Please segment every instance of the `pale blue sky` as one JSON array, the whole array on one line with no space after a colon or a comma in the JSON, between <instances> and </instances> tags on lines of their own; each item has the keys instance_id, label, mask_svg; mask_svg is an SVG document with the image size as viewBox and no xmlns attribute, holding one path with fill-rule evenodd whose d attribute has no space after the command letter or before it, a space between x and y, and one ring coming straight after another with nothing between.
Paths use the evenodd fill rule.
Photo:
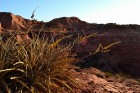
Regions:
<instances>
[{"instance_id":1,"label":"pale blue sky","mask_svg":"<svg viewBox=\"0 0 140 93\"><path fill-rule=\"evenodd\" d=\"M1 0L0 3L0 12L11 12L17 15L20 15L26 18L30 19L32 12L37 6L38 8L35 13L35 18L39 20L48 21L49 21L55 18L64 17L69 17L74 16L78 17L82 20L92 23L112 23L110 22L121 24L140 24L140 0Z\"/></svg>"}]
</instances>

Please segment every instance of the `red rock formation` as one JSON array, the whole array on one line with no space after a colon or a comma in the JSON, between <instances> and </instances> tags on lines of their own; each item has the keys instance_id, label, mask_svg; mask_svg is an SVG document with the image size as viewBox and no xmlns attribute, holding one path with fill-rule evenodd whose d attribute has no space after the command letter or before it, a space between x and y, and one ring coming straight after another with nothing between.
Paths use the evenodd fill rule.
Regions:
<instances>
[{"instance_id":1,"label":"red rock formation","mask_svg":"<svg viewBox=\"0 0 140 93\"><path fill-rule=\"evenodd\" d=\"M89 24L85 22L80 20L79 18L75 17L61 17L63 18L58 18L51 21L46 24L47 27L49 28L53 28L54 30L52 31L61 32L69 32L67 31L71 32L76 31L81 31L83 28L84 27Z\"/></svg>"},{"instance_id":2,"label":"red rock formation","mask_svg":"<svg viewBox=\"0 0 140 93\"><path fill-rule=\"evenodd\" d=\"M80 20L79 18L75 17L64 17L60 18L57 18L49 22L52 23L57 24L61 24L68 27L72 26L76 26L75 27L87 24L86 22Z\"/></svg>"},{"instance_id":3,"label":"red rock formation","mask_svg":"<svg viewBox=\"0 0 140 93\"><path fill-rule=\"evenodd\" d=\"M79 72L73 72L75 77L76 77L76 79L80 86L79 85L79 89L76 90L76 93L134 93L132 92L136 93L139 93L140 91L140 85L138 83L139 81L132 79L126 78L124 79L123 77L119 76L111 76L107 77L107 73L104 73L97 69L93 68L86 68L88 69L84 69L77 71ZM105 77L107 78L104 78Z\"/></svg>"},{"instance_id":4,"label":"red rock formation","mask_svg":"<svg viewBox=\"0 0 140 93\"><path fill-rule=\"evenodd\" d=\"M20 30L27 31L29 28L30 27L38 23L39 23L39 22L32 20L26 19L20 16L12 14L13 13L0 12L0 22L3 29L12 30Z\"/></svg>"}]
</instances>

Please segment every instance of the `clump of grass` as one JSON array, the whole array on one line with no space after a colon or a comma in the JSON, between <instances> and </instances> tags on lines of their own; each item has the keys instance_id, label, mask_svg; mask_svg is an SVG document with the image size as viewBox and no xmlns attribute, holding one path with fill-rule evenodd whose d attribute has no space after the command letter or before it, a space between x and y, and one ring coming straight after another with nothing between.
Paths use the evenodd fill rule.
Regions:
<instances>
[{"instance_id":1,"label":"clump of grass","mask_svg":"<svg viewBox=\"0 0 140 93\"><path fill-rule=\"evenodd\" d=\"M65 45L61 45L57 44L61 41L50 41L43 38L38 38L38 36L34 36L34 38L27 43L27 41L23 40L21 41L23 42L18 42L13 38L15 37L9 38L4 43L3 38L4 37L0 37L0 66L0 92L7 93L62 93L62 91L73 92L74 92L72 88L76 84L71 71L74 66L72 65L75 60L74 56L71 52L72 45L69 44Z\"/></svg>"},{"instance_id":2,"label":"clump of grass","mask_svg":"<svg viewBox=\"0 0 140 93\"><path fill-rule=\"evenodd\" d=\"M105 75L106 78L113 77L114 75L112 73L106 72Z\"/></svg>"}]
</instances>

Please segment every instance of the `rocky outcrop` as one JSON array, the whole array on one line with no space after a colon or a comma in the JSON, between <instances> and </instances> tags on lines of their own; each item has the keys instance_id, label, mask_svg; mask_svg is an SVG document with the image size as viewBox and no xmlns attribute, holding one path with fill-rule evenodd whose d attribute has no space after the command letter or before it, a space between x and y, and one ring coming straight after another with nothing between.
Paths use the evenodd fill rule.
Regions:
<instances>
[{"instance_id":1,"label":"rocky outcrop","mask_svg":"<svg viewBox=\"0 0 140 93\"><path fill-rule=\"evenodd\" d=\"M50 28L54 28L50 30L52 30L56 32L65 32L63 33L68 32L74 32L81 31L85 28L82 27L86 27L88 24L89 23L80 20L79 18L75 17L61 17L63 18L58 18L51 21L46 24L47 27Z\"/></svg>"},{"instance_id":2,"label":"rocky outcrop","mask_svg":"<svg viewBox=\"0 0 140 93\"><path fill-rule=\"evenodd\" d=\"M16 31L14 30L20 31L18 30L22 31L26 31L31 27L32 27L37 24L39 24L41 23L34 20L32 20L26 19L18 15L15 15L11 13L4 12L0 12L0 19L1 27L6 30L9 31L7 30L12 30Z\"/></svg>"},{"instance_id":3,"label":"rocky outcrop","mask_svg":"<svg viewBox=\"0 0 140 93\"><path fill-rule=\"evenodd\" d=\"M2 29L1 23L0 24L0 33Z\"/></svg>"},{"instance_id":4,"label":"rocky outcrop","mask_svg":"<svg viewBox=\"0 0 140 93\"><path fill-rule=\"evenodd\" d=\"M105 74L102 76L107 76L107 73L104 73L94 68L89 68L87 69L83 69L77 72L75 71L73 72L75 77L76 77L76 79L80 86L79 85L79 89L76 90L76 93L138 93L140 92L140 88L139 81L125 77L126 78L119 76L109 76L109 78L108 79L100 76L101 74Z\"/></svg>"},{"instance_id":5,"label":"rocky outcrop","mask_svg":"<svg viewBox=\"0 0 140 93\"><path fill-rule=\"evenodd\" d=\"M63 18L58 18L54 19L48 23L51 23L55 25L56 24L61 24L67 27L72 27L70 26L76 27L87 24L86 22L80 20L79 18L75 17L61 17Z\"/></svg>"}]
</instances>

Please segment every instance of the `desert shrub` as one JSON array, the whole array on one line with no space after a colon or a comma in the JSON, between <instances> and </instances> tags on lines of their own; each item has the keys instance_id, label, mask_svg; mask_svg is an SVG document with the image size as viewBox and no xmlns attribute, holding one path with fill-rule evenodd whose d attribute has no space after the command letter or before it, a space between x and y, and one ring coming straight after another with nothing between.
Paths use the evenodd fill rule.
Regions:
<instances>
[{"instance_id":1,"label":"desert shrub","mask_svg":"<svg viewBox=\"0 0 140 93\"><path fill-rule=\"evenodd\" d=\"M74 68L74 66L72 65L75 60L74 56L71 52L72 45L70 44L64 45L60 45L59 42L63 39L56 40L56 41L44 39L45 38L39 38L35 34L33 39L27 42L26 40L22 40L22 42L17 42L14 38L14 36L10 38L5 42L3 41L3 37L0 37L0 88L0 92L7 93L58 93L62 93L62 91L74 92L72 88L76 83L73 77L72 72L72 68Z\"/></svg>"}]
</instances>

